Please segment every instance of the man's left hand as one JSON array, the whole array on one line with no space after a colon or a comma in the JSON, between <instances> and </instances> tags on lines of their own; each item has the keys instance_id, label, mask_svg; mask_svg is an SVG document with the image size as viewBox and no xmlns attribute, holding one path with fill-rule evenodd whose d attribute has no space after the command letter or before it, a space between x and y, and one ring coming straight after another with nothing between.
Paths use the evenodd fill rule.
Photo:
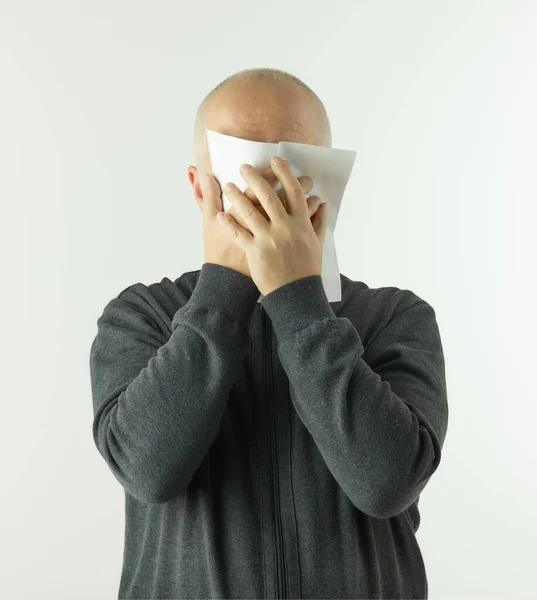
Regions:
<instances>
[{"instance_id":1,"label":"man's left hand","mask_svg":"<svg viewBox=\"0 0 537 600\"><path fill-rule=\"evenodd\" d=\"M241 174L257 197L268 216L268 220L259 212L248 198L233 184L229 191L224 185L223 190L231 202L240 212L252 233L241 227L233 217L226 213L219 213L218 218L234 237L234 241L245 253L252 278L261 293L265 296L274 290L293 281L312 275L321 275L323 247L328 223L328 204L324 202L310 220L308 205L300 184L286 160L281 166L272 161L272 169L282 186L288 208L285 207L277 193L255 167L245 173L241 168Z\"/></svg>"}]
</instances>

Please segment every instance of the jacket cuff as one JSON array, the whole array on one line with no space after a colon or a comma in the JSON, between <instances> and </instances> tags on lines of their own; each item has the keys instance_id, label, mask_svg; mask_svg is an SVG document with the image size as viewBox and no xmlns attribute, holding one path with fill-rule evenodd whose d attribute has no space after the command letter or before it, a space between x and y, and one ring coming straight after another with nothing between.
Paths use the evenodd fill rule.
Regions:
<instances>
[{"instance_id":1,"label":"jacket cuff","mask_svg":"<svg viewBox=\"0 0 537 600\"><path fill-rule=\"evenodd\" d=\"M328 301L320 275L312 275L294 281L284 285L261 297L260 302L266 311L270 319L277 338L281 339L309 326L314 323L328 318L338 319Z\"/></svg>"},{"instance_id":2,"label":"jacket cuff","mask_svg":"<svg viewBox=\"0 0 537 600\"><path fill-rule=\"evenodd\" d=\"M201 268L196 285L188 302L218 310L224 313L230 318L243 324L248 325L253 314L260 292L252 278L230 268L213 263L204 263Z\"/></svg>"}]
</instances>

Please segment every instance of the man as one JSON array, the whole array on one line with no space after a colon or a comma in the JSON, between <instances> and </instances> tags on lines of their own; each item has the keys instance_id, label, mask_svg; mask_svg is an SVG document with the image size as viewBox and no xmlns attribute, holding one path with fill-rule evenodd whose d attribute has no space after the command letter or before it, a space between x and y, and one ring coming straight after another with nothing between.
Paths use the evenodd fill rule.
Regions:
<instances>
[{"instance_id":1,"label":"man","mask_svg":"<svg viewBox=\"0 0 537 600\"><path fill-rule=\"evenodd\" d=\"M204 221L205 262L199 270L147 285L136 283L123 290L105 306L91 350L90 365L94 411L93 434L97 448L124 489L126 506L125 546L118 598L428 598L427 574L415 535L420 523L419 496L438 467L447 430L448 408L442 345L433 307L409 290L395 287L373 288L342 275L342 302L327 302L320 274L326 210L303 198L312 183L297 181L287 164L245 174L249 190L227 194L233 205L224 221L217 220L221 189L214 177L202 190L201 175L210 172L210 158L204 148L204 127L229 135L265 142L291 141L330 146L330 131L320 99L289 74L264 69L241 72L224 81L199 109L195 137L198 167L188 167L189 178ZM270 189L280 179L283 188L275 199Z\"/></svg>"}]
</instances>

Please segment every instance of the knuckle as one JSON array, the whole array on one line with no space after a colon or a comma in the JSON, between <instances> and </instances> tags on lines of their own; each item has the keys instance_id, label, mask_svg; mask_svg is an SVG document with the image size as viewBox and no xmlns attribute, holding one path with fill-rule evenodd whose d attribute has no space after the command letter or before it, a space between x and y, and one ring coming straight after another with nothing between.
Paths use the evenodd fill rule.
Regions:
<instances>
[{"instance_id":1,"label":"knuckle","mask_svg":"<svg viewBox=\"0 0 537 600\"><path fill-rule=\"evenodd\" d=\"M265 199L265 203L269 206L277 200L275 199L279 199L279 198L278 194L274 191Z\"/></svg>"}]
</instances>

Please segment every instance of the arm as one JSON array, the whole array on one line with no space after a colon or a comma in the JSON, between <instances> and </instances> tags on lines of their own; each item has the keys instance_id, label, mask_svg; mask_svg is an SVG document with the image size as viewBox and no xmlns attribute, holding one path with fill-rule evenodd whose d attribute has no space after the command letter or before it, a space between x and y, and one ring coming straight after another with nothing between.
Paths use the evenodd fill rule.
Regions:
<instances>
[{"instance_id":1,"label":"arm","mask_svg":"<svg viewBox=\"0 0 537 600\"><path fill-rule=\"evenodd\" d=\"M141 284L129 287L109 302L97 322L98 332L90 349L90 372L94 412L93 435L96 446L116 478L129 493L140 500L152 503L167 502L186 488L217 435L229 393L248 348L250 319L260 294L252 279L236 271L211 263L204 263L196 286L187 304L178 310L173 317L169 339L158 328L154 311L142 293L136 290Z\"/></svg>"},{"instance_id":2,"label":"arm","mask_svg":"<svg viewBox=\"0 0 537 600\"><path fill-rule=\"evenodd\" d=\"M277 336L279 356L290 381L291 398L299 416L310 433L332 474L355 506L366 514L378 518L388 518L401 512L415 501L440 463L442 447L447 429L448 411L443 350L434 311L430 305L408 290L397 291L398 300L390 320L370 342L365 352L360 336L349 319L336 317L326 297L320 276L312 276L288 283L260 300L269 315Z\"/></svg>"}]
</instances>

